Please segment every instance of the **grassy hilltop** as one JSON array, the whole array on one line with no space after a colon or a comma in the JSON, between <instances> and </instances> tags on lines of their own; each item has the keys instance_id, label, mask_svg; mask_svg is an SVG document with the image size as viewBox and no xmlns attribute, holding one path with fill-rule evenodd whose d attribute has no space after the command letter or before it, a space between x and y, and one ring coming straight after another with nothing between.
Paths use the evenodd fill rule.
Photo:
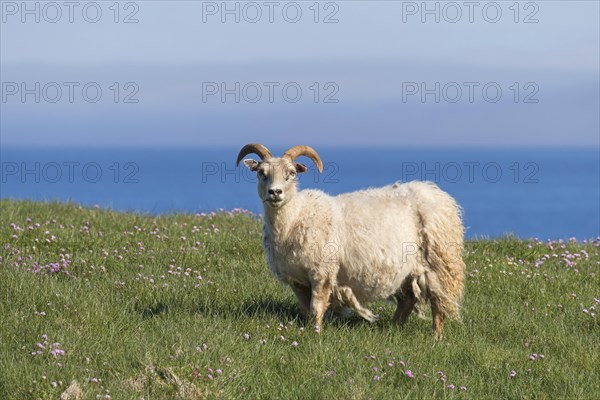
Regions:
<instances>
[{"instance_id":1,"label":"grassy hilltop","mask_svg":"<svg viewBox=\"0 0 600 400\"><path fill-rule=\"evenodd\" d=\"M469 241L466 245L467 280L462 322L448 322L443 340L435 343L429 321L412 316L402 330L390 323L394 304L370 304L383 317L373 325L355 317L346 320L328 319L319 336L300 319L292 292L278 283L267 269L261 245L260 220L241 211L201 215L146 216L69 205L0 200L0 399L112 398L116 399L219 398L374 398L463 398L478 399L567 398L596 399L600 394L600 240L556 242L509 239Z\"/></svg>"}]
</instances>

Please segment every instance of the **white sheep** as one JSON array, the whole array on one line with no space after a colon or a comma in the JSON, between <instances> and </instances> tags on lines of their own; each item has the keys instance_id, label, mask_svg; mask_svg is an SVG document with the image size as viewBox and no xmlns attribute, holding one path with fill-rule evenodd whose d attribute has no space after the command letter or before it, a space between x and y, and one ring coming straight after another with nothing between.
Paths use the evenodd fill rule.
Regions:
<instances>
[{"instance_id":1,"label":"white sheep","mask_svg":"<svg viewBox=\"0 0 600 400\"><path fill-rule=\"evenodd\" d=\"M322 173L322 163L317 153L309 146L294 146L279 157L273 157L267 148L258 144L248 144L238 153L237 164L248 154L257 154L262 160L245 159L244 164L258 175L258 194L264 205L263 245L265 249L268 266L278 279L292 288L304 314L311 317L319 331L325 311L331 305L349 307L370 322L377 317L361 305L375 300L388 299L396 301L397 307L393 319L400 324L404 323L415 307L420 315L427 301L431 304L434 331L437 338L442 336L445 315L458 318L463 291L465 266L462 259L463 231L460 208L452 197L430 182L411 182L331 196L319 190L297 190L297 174L307 171L306 165L294 162L298 156L308 156Z\"/></svg>"}]
</instances>

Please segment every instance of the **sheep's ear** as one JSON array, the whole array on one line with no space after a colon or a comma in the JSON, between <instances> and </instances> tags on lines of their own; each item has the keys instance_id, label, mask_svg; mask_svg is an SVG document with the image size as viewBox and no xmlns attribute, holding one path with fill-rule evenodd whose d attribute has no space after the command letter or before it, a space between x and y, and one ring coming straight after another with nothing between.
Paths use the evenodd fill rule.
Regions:
<instances>
[{"instance_id":1,"label":"sheep's ear","mask_svg":"<svg viewBox=\"0 0 600 400\"><path fill-rule=\"evenodd\" d=\"M307 167L303 164L299 163L295 163L295 168L297 173L303 173L307 171Z\"/></svg>"},{"instance_id":2,"label":"sheep's ear","mask_svg":"<svg viewBox=\"0 0 600 400\"><path fill-rule=\"evenodd\" d=\"M243 162L248 169L252 171L256 171L257 170L259 165L261 163L253 159L244 159Z\"/></svg>"}]
</instances>

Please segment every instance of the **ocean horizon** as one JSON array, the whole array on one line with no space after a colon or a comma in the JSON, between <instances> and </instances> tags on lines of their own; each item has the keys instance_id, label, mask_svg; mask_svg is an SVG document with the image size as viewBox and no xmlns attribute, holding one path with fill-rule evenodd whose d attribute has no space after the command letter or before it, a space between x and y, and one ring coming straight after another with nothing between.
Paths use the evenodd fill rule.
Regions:
<instances>
[{"instance_id":1,"label":"ocean horizon","mask_svg":"<svg viewBox=\"0 0 600 400\"><path fill-rule=\"evenodd\" d=\"M308 172L300 176L300 188L317 188L333 195L350 191L390 184L399 181L425 180L433 181L455 198L463 209L467 238L494 237L511 234L520 238L559 239L589 239L600 235L600 154L598 148L495 149L487 148L339 148L315 146L324 163L323 173L319 174L311 161L305 158L298 159L309 167ZM196 213L243 208L258 214L262 213L262 206L256 192L256 177L242 165L236 168L235 161L239 148L12 148L0 149L0 198L70 202L122 211L156 214L179 212ZM276 145L270 150L278 155L286 149Z\"/></svg>"}]
</instances>

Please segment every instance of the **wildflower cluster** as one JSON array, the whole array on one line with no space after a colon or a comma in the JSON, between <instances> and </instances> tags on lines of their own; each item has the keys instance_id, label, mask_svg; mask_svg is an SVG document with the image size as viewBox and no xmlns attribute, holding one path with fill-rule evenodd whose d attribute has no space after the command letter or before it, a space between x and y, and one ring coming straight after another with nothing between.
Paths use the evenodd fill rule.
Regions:
<instances>
[{"instance_id":1,"label":"wildflower cluster","mask_svg":"<svg viewBox=\"0 0 600 400\"><path fill-rule=\"evenodd\" d=\"M448 390L454 390L458 387L456 385L452 383L447 383L448 379L446 375L443 371L439 370L441 371L437 371L436 376L439 381L440 382L445 385ZM467 387L463 385L459 386L459 390L463 391L467 391Z\"/></svg>"},{"instance_id":2,"label":"wildflower cluster","mask_svg":"<svg viewBox=\"0 0 600 400\"><path fill-rule=\"evenodd\" d=\"M590 318L595 318L596 316L596 309L599 305L600 307L600 299L596 298L593 299L593 304L586 308L583 308L582 311L584 314L589 315Z\"/></svg>"},{"instance_id":3,"label":"wildflower cluster","mask_svg":"<svg viewBox=\"0 0 600 400\"><path fill-rule=\"evenodd\" d=\"M223 373L222 369L215 369L208 367L204 370L204 374L201 369L195 369L191 374L192 379L195 380L199 380L207 382L208 381L212 381L219 377Z\"/></svg>"},{"instance_id":4,"label":"wildflower cluster","mask_svg":"<svg viewBox=\"0 0 600 400\"><path fill-rule=\"evenodd\" d=\"M51 263L43 265L37 262L33 262L27 269L27 271L37 274L57 274L61 273L66 275L70 275L69 269L71 261L63 258L58 262Z\"/></svg>"},{"instance_id":5,"label":"wildflower cluster","mask_svg":"<svg viewBox=\"0 0 600 400\"><path fill-rule=\"evenodd\" d=\"M589 253L584 249L582 249L578 252L571 252L566 248L567 244L561 239L553 241L554 240L548 240L545 244L537 239L533 242L538 246L542 245L552 252L545 254L534 262L534 267L539 267L541 266L550 260L557 259L564 263L564 266L568 268L573 268L577 266L580 261L589 259L590 257ZM600 237L599 237L589 242L596 247L600 247ZM572 244L578 243L577 242L576 238L572 238L568 241ZM533 248L534 244L529 244L527 248ZM583 243L588 243L588 241L584 239ZM576 267L573 271L577 272Z\"/></svg>"},{"instance_id":6,"label":"wildflower cluster","mask_svg":"<svg viewBox=\"0 0 600 400\"><path fill-rule=\"evenodd\" d=\"M31 355L35 357L47 355L47 356L51 356L55 359L59 359L67 353L61 348L61 344L57 342L51 343L50 342L47 334L42 334L40 342L35 343L35 351L31 351ZM62 367L61 363L57 361L56 366Z\"/></svg>"}]
</instances>

